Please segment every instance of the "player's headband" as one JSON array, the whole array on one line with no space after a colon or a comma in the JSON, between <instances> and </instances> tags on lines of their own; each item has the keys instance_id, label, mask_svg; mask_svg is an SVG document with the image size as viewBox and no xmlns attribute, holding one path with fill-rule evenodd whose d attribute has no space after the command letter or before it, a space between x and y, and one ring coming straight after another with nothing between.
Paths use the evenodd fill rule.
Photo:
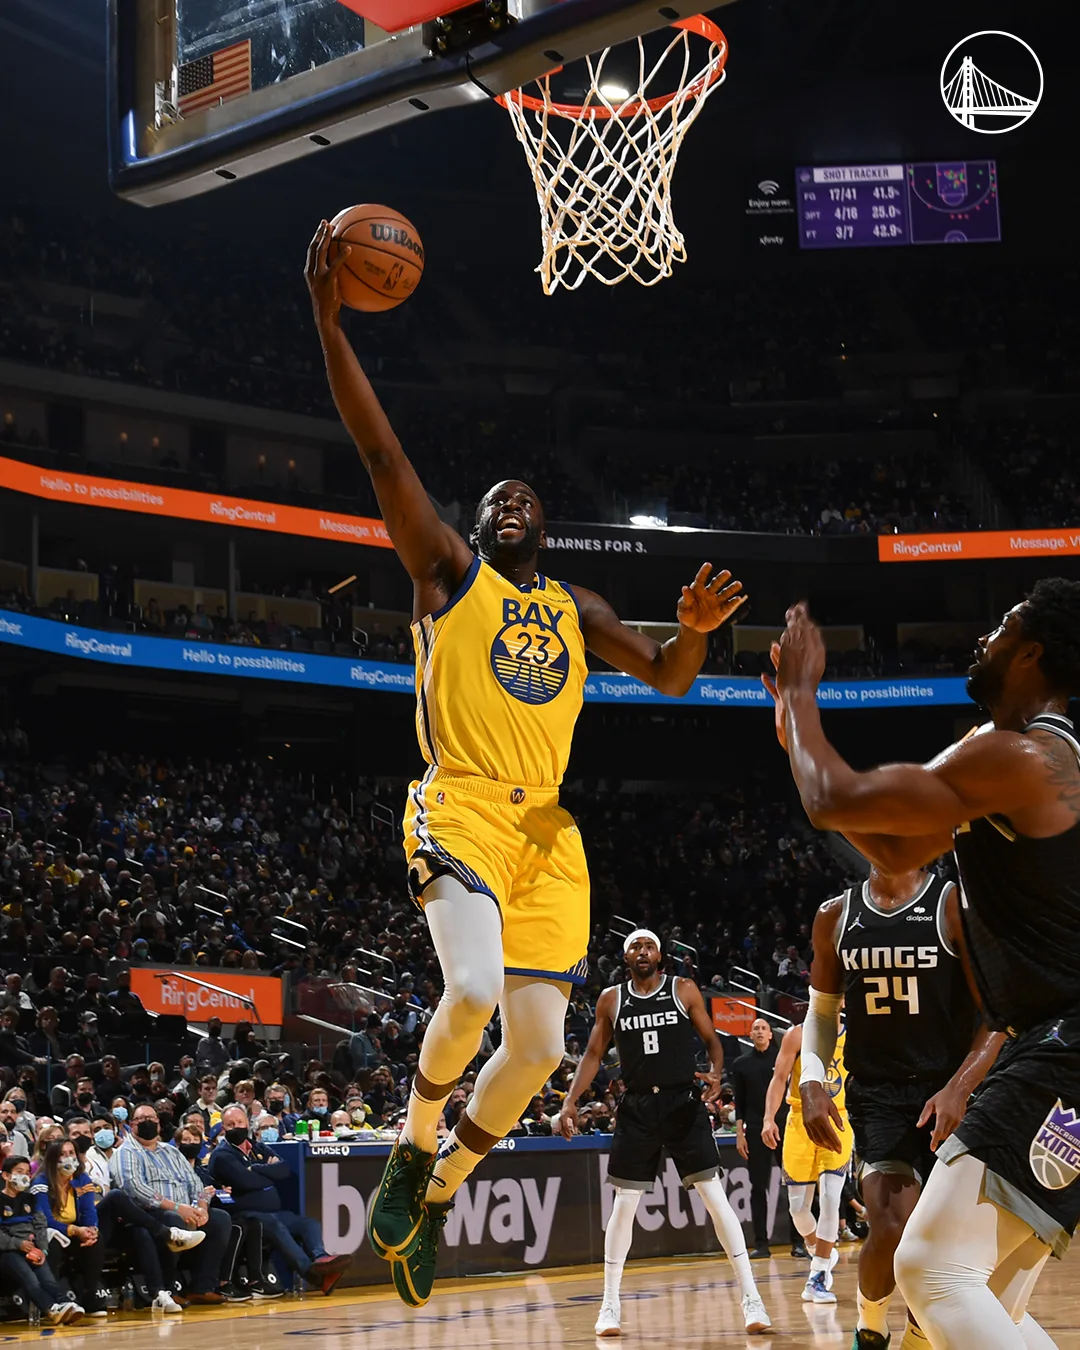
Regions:
<instances>
[{"instance_id":1,"label":"player's headband","mask_svg":"<svg viewBox=\"0 0 1080 1350\"><path fill-rule=\"evenodd\" d=\"M650 938L656 945L659 951L662 949L660 939L653 931L646 928L639 928L634 930L625 938L623 949L625 955L633 942L640 938Z\"/></svg>"}]
</instances>

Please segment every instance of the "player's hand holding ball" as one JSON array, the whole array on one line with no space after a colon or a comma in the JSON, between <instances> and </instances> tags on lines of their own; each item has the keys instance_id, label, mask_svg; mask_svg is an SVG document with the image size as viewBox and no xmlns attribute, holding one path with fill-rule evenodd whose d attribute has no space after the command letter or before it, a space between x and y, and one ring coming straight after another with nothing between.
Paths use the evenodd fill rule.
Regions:
<instances>
[{"instance_id":1,"label":"player's hand holding ball","mask_svg":"<svg viewBox=\"0 0 1080 1350\"><path fill-rule=\"evenodd\" d=\"M742 592L742 582L731 580L731 571L723 570L712 578L712 564L704 563L691 584L683 587L677 610L678 621L683 626L701 633L710 633L724 624L748 599Z\"/></svg>"},{"instance_id":2,"label":"player's hand holding ball","mask_svg":"<svg viewBox=\"0 0 1080 1350\"><path fill-rule=\"evenodd\" d=\"M338 275L351 252L348 248L339 249L332 262L328 257L331 234L329 222L322 220L308 248L305 270L305 277L311 298L316 326L320 328L327 324L337 324L342 302Z\"/></svg>"}]
</instances>

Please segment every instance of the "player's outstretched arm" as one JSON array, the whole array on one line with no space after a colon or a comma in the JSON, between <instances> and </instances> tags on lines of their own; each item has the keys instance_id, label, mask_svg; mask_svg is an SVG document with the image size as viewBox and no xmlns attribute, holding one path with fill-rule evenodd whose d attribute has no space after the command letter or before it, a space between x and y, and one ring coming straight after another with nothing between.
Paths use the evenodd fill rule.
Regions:
<instances>
[{"instance_id":1,"label":"player's outstretched arm","mask_svg":"<svg viewBox=\"0 0 1080 1350\"><path fill-rule=\"evenodd\" d=\"M802 1026L793 1026L784 1036L774 1066L773 1074L766 1095L762 1139L771 1148L776 1148L780 1141L779 1129L774 1121L782 1105L795 1060L801 1049L802 1041Z\"/></svg>"},{"instance_id":2,"label":"player's outstretched arm","mask_svg":"<svg viewBox=\"0 0 1080 1350\"><path fill-rule=\"evenodd\" d=\"M710 1104L719 1100L721 1092L724 1058L722 1045L707 1011L700 989L694 981L683 977L677 981L677 993L695 1030L705 1045L711 1067L710 1073L697 1073L697 1077L706 1083L704 1098L705 1102Z\"/></svg>"},{"instance_id":3,"label":"player's outstretched arm","mask_svg":"<svg viewBox=\"0 0 1080 1350\"><path fill-rule=\"evenodd\" d=\"M702 565L692 583L683 587L677 610L679 629L676 636L661 644L622 623L606 600L592 592L578 587L573 588L581 614L584 638L588 647L615 669L629 674L668 696L681 697L689 691L707 656L707 635L732 617L745 601L741 582L732 581L730 571L722 570L713 577L711 563Z\"/></svg>"},{"instance_id":4,"label":"player's outstretched arm","mask_svg":"<svg viewBox=\"0 0 1080 1350\"><path fill-rule=\"evenodd\" d=\"M1030 738L1003 730L964 739L925 765L895 764L856 773L825 738L815 695L825 667L825 649L819 630L810 620L805 603L788 610L786 631L781 642L776 687L783 709L783 727L793 774L810 821L818 828L866 836L881 834L928 839L922 862L929 862L950 846L952 829L989 814L1010 814L1029 803L1045 787L1041 748Z\"/></svg>"},{"instance_id":5,"label":"player's outstretched arm","mask_svg":"<svg viewBox=\"0 0 1080 1350\"><path fill-rule=\"evenodd\" d=\"M432 587L428 600L444 603L455 590L473 561L473 555L461 537L440 519L404 451L340 323L341 298L336 275L350 252L343 247L333 262L327 261L332 232L324 220L309 245L305 273L333 397L343 423L355 442L362 461L371 478L388 534L407 571L418 585Z\"/></svg>"},{"instance_id":6,"label":"player's outstretched arm","mask_svg":"<svg viewBox=\"0 0 1080 1350\"><path fill-rule=\"evenodd\" d=\"M613 1021L616 991L612 988L604 991L597 1001L594 1024L584 1053L578 1066L555 1125L555 1130L569 1140L577 1132L577 1102L581 1095L591 1084L595 1078L614 1031Z\"/></svg>"}]
</instances>

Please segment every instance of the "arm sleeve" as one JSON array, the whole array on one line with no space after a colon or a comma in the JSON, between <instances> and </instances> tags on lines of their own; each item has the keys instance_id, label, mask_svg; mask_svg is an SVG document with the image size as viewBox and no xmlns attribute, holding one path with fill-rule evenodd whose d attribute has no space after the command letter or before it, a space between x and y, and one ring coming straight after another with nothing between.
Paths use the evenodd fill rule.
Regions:
<instances>
[{"instance_id":1,"label":"arm sleeve","mask_svg":"<svg viewBox=\"0 0 1080 1350\"><path fill-rule=\"evenodd\" d=\"M46 1250L48 1226L44 1217L40 1212L35 1211L31 1220L33 1230L33 1234L36 1244L42 1251Z\"/></svg>"},{"instance_id":2,"label":"arm sleeve","mask_svg":"<svg viewBox=\"0 0 1080 1350\"><path fill-rule=\"evenodd\" d=\"M839 1028L839 1013L844 996L824 993L811 987L809 1009L803 1025L800 1085L810 1082L825 1084L826 1076L826 1067L832 1060L835 1051Z\"/></svg>"}]
</instances>

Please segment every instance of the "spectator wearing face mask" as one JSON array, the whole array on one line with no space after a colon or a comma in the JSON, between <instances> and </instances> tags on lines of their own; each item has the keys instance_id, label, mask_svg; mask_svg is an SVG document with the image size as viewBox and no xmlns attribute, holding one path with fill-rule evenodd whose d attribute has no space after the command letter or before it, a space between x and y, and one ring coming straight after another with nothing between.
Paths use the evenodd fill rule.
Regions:
<instances>
[{"instance_id":1,"label":"spectator wearing face mask","mask_svg":"<svg viewBox=\"0 0 1080 1350\"><path fill-rule=\"evenodd\" d=\"M106 1242L100 1242L96 1204L96 1190L92 1180L84 1170L73 1140L58 1138L45 1148L42 1167L32 1188L34 1200L48 1227L66 1240L60 1259L61 1271L74 1285L81 1298L80 1308L92 1317L105 1316L107 1311L101 1285Z\"/></svg>"},{"instance_id":2,"label":"spectator wearing face mask","mask_svg":"<svg viewBox=\"0 0 1080 1350\"><path fill-rule=\"evenodd\" d=\"M118 1095L109 1102L109 1111L116 1123L118 1142L122 1142L130 1132L131 1103L129 1097L122 1095Z\"/></svg>"},{"instance_id":3,"label":"spectator wearing face mask","mask_svg":"<svg viewBox=\"0 0 1080 1350\"><path fill-rule=\"evenodd\" d=\"M80 1307L67 1299L46 1261L47 1237L47 1222L37 1208L30 1191L31 1181L29 1165L25 1159L9 1155L0 1165L0 1177L3 1183L0 1195L0 1283L8 1289L17 1289L38 1308L51 1325L78 1321L83 1314Z\"/></svg>"},{"instance_id":4,"label":"spectator wearing face mask","mask_svg":"<svg viewBox=\"0 0 1080 1350\"><path fill-rule=\"evenodd\" d=\"M268 1088L265 1106L267 1113L275 1117L281 1137L294 1134L297 1120L297 1116L291 1112L291 1097L287 1089L281 1083L274 1083Z\"/></svg>"},{"instance_id":5,"label":"spectator wearing face mask","mask_svg":"<svg viewBox=\"0 0 1080 1350\"><path fill-rule=\"evenodd\" d=\"M111 1187L110 1162L118 1142L115 1123L110 1114L101 1111L90 1121L91 1139L91 1146L84 1155L84 1166L102 1195L108 1194Z\"/></svg>"},{"instance_id":6,"label":"spectator wearing face mask","mask_svg":"<svg viewBox=\"0 0 1080 1350\"><path fill-rule=\"evenodd\" d=\"M193 1258L191 1289L185 1300L174 1299L169 1291L175 1279L175 1259L168 1244L160 1239L151 1241L143 1229L134 1231L137 1258L150 1286L159 1288L153 1305L168 1313L180 1312L187 1303L222 1304L225 1300L217 1289L217 1273L230 1236L230 1223L220 1211L211 1211L199 1180L183 1156L160 1139L160 1123L153 1104L141 1103L135 1107L132 1118L133 1133L125 1139L111 1161L113 1180L135 1203L165 1224L171 1224L205 1238Z\"/></svg>"},{"instance_id":7,"label":"spectator wearing face mask","mask_svg":"<svg viewBox=\"0 0 1080 1350\"><path fill-rule=\"evenodd\" d=\"M306 1105L305 1119L318 1119L321 1129L330 1116L329 1098L327 1092L322 1088L314 1088L308 1093Z\"/></svg>"},{"instance_id":8,"label":"spectator wearing face mask","mask_svg":"<svg viewBox=\"0 0 1080 1350\"><path fill-rule=\"evenodd\" d=\"M193 1056L189 1055L183 1055L178 1063L179 1079L173 1086L170 1095L174 1098L182 1097L186 1105L192 1105L197 1098L199 1077Z\"/></svg>"},{"instance_id":9,"label":"spectator wearing face mask","mask_svg":"<svg viewBox=\"0 0 1080 1350\"><path fill-rule=\"evenodd\" d=\"M230 1188L233 1202L239 1213L256 1213L262 1224L266 1241L279 1252L291 1269L325 1294L329 1295L350 1263L349 1256L329 1256L323 1243L321 1228L316 1219L284 1210L275 1182L287 1180L291 1173L289 1166L274 1154L272 1148L253 1142L247 1117L242 1108L231 1106L222 1113L223 1138L210 1157L209 1171L218 1188Z\"/></svg>"}]
</instances>

